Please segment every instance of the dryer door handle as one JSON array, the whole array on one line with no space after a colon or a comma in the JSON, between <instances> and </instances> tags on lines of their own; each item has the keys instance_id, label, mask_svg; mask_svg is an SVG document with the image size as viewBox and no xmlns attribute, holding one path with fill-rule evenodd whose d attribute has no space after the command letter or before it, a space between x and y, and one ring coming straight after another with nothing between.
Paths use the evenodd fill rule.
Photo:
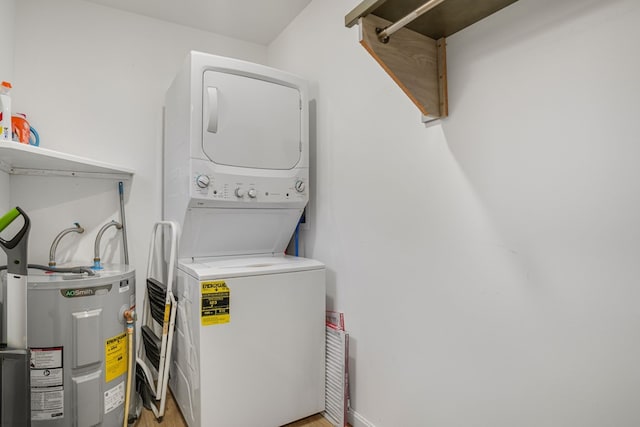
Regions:
<instances>
[{"instance_id":1,"label":"dryer door handle","mask_svg":"<svg viewBox=\"0 0 640 427\"><path fill-rule=\"evenodd\" d=\"M218 127L218 89L215 87L207 87L208 117L207 131L213 133L217 133Z\"/></svg>"}]
</instances>

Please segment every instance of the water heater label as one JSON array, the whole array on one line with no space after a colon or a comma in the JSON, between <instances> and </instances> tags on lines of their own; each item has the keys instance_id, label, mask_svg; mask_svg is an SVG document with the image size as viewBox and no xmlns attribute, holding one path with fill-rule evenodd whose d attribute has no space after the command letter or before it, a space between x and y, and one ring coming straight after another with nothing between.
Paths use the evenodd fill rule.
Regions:
<instances>
[{"instance_id":1,"label":"water heater label","mask_svg":"<svg viewBox=\"0 0 640 427\"><path fill-rule=\"evenodd\" d=\"M130 289L129 280L130 279L125 279L127 280L121 280L119 284L119 293L123 293L128 291Z\"/></svg>"},{"instance_id":2,"label":"water heater label","mask_svg":"<svg viewBox=\"0 0 640 427\"><path fill-rule=\"evenodd\" d=\"M111 291L112 285L111 283L106 285L98 286L83 288L79 288L61 289L60 292L62 296L66 298L70 298L87 297L97 295L102 295L106 294Z\"/></svg>"},{"instance_id":3,"label":"water heater label","mask_svg":"<svg viewBox=\"0 0 640 427\"><path fill-rule=\"evenodd\" d=\"M63 386L43 389L32 389L31 396L31 420L51 420L64 418L64 395Z\"/></svg>"},{"instance_id":4,"label":"water heater label","mask_svg":"<svg viewBox=\"0 0 640 427\"><path fill-rule=\"evenodd\" d=\"M230 291L224 281L203 281L201 284L201 324L205 326L230 323Z\"/></svg>"},{"instance_id":5,"label":"water heater label","mask_svg":"<svg viewBox=\"0 0 640 427\"><path fill-rule=\"evenodd\" d=\"M32 388L53 387L63 385L63 368L52 368L50 369L31 369L30 373L30 377L31 383Z\"/></svg>"},{"instance_id":6,"label":"water heater label","mask_svg":"<svg viewBox=\"0 0 640 427\"><path fill-rule=\"evenodd\" d=\"M45 348L30 348L30 355L31 409L31 420L48 420L64 418L63 355L63 347L49 347Z\"/></svg>"},{"instance_id":7,"label":"water heater label","mask_svg":"<svg viewBox=\"0 0 640 427\"><path fill-rule=\"evenodd\" d=\"M105 345L105 382L109 382L118 377L126 373L128 363L127 350L127 336L125 332L121 334L113 337L106 340Z\"/></svg>"},{"instance_id":8,"label":"water heater label","mask_svg":"<svg viewBox=\"0 0 640 427\"><path fill-rule=\"evenodd\" d=\"M121 405L125 402L125 381L122 381L116 386L104 392L104 413L106 414L115 409Z\"/></svg>"},{"instance_id":9,"label":"water heater label","mask_svg":"<svg viewBox=\"0 0 640 427\"><path fill-rule=\"evenodd\" d=\"M32 346L30 354L30 366L32 369L61 368L63 365L62 361L63 349L62 347L42 348L33 348Z\"/></svg>"}]
</instances>

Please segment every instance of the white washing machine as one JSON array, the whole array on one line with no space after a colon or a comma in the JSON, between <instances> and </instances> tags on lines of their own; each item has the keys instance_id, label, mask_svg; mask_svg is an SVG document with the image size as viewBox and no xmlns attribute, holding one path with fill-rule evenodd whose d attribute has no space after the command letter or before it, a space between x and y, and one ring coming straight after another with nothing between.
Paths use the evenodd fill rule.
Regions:
<instances>
[{"instance_id":1,"label":"white washing machine","mask_svg":"<svg viewBox=\"0 0 640 427\"><path fill-rule=\"evenodd\" d=\"M224 427L279 426L324 410L324 327L325 273L324 266L316 261L296 257L274 256L228 259L183 264L178 272L177 293L180 302L175 337L179 345L171 376L171 387L184 417L190 426Z\"/></svg>"},{"instance_id":2,"label":"white washing machine","mask_svg":"<svg viewBox=\"0 0 640 427\"><path fill-rule=\"evenodd\" d=\"M308 200L308 104L306 84L299 78L284 72L252 63L192 51L166 94L165 105L164 180L164 219L179 222L181 230L176 290L178 305L170 386L185 419L190 427L275 427L324 411L325 307L325 270L321 262L283 255Z\"/></svg>"}]
</instances>

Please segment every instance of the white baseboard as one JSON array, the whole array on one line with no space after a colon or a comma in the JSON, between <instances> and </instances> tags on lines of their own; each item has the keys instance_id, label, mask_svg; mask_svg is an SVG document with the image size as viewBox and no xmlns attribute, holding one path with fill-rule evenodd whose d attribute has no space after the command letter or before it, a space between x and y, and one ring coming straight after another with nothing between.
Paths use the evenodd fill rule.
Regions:
<instances>
[{"instance_id":1,"label":"white baseboard","mask_svg":"<svg viewBox=\"0 0 640 427\"><path fill-rule=\"evenodd\" d=\"M350 409L348 415L348 420L349 422L352 427L376 427L372 423L367 420L361 415L352 409Z\"/></svg>"}]
</instances>

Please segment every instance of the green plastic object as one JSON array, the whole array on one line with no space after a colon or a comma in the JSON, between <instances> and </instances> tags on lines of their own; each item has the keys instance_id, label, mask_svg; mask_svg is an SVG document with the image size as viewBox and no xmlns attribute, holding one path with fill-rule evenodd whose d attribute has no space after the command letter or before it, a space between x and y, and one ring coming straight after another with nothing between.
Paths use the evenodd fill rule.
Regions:
<instances>
[{"instance_id":1,"label":"green plastic object","mask_svg":"<svg viewBox=\"0 0 640 427\"><path fill-rule=\"evenodd\" d=\"M0 232L2 231L10 224L19 216L20 216L20 212L15 208L14 208L9 211L1 218L0 219Z\"/></svg>"}]
</instances>

